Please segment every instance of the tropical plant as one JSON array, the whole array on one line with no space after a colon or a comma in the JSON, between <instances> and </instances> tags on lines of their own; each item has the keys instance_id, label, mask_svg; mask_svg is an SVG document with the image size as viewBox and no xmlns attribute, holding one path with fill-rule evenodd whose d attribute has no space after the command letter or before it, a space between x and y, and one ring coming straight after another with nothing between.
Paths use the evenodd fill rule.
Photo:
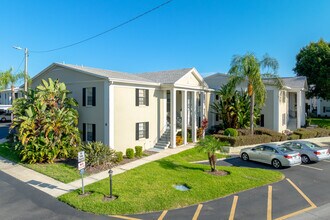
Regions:
<instances>
[{"instance_id":1,"label":"tropical plant","mask_svg":"<svg viewBox=\"0 0 330 220\"><path fill-rule=\"evenodd\" d=\"M78 128L78 112L75 108L78 104L73 98L67 97L69 93L64 83L61 83L57 80L48 79L48 81L42 79L42 84L37 87L36 90L30 89L26 94L26 98L19 98L14 101L12 109L14 117L10 130L15 130L18 141L15 148L20 151L21 160L29 163L44 162L53 163L56 158L67 158L71 153L73 149L79 147L81 143L80 134Z\"/></svg>"},{"instance_id":2,"label":"tropical plant","mask_svg":"<svg viewBox=\"0 0 330 220\"><path fill-rule=\"evenodd\" d=\"M208 135L206 135L204 139L202 139L197 143L196 148L201 152L203 152L207 153L209 162L211 168L211 172L215 172L216 170L216 161L217 163L216 152L219 151L223 151L223 146L225 146L229 144L227 143L218 141L215 137Z\"/></svg>"},{"instance_id":3,"label":"tropical plant","mask_svg":"<svg viewBox=\"0 0 330 220\"><path fill-rule=\"evenodd\" d=\"M267 83L281 88L282 84L276 73L279 65L276 59L272 58L267 55L266 54L260 62L253 53L248 53L242 56L238 55L234 56L231 63L231 67L229 71L230 77L228 84L231 89L235 89L237 85L243 83L247 83L248 93L251 99L250 106L250 126L251 134L253 135L253 130L255 122L254 111L255 105L261 108L264 105L266 96L266 89L264 84L263 79L267 79ZM261 69L266 71L263 73L261 73Z\"/></svg>"},{"instance_id":4,"label":"tropical plant","mask_svg":"<svg viewBox=\"0 0 330 220\"><path fill-rule=\"evenodd\" d=\"M19 73L16 74L12 73L12 68L10 68L10 69L6 71L1 73L0 76L0 84L2 88L6 88L10 87L11 90L12 104L15 98L15 89L14 91L15 85L19 80L24 78L24 74L23 72Z\"/></svg>"},{"instance_id":5,"label":"tropical plant","mask_svg":"<svg viewBox=\"0 0 330 220\"><path fill-rule=\"evenodd\" d=\"M101 142L88 142L88 143L82 145L82 150L85 151L86 165L89 167L111 164L114 164L117 160L117 155L115 151L111 149L110 148L110 147L105 145Z\"/></svg>"}]
</instances>

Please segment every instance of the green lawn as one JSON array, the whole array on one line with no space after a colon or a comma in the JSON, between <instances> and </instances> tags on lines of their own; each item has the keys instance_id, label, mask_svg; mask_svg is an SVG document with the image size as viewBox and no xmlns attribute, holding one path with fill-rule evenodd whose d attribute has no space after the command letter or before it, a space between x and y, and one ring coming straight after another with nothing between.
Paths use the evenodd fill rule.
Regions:
<instances>
[{"instance_id":1,"label":"green lawn","mask_svg":"<svg viewBox=\"0 0 330 220\"><path fill-rule=\"evenodd\" d=\"M187 161L207 159L206 154L199 153L194 148L181 153L167 157L157 161L152 162L113 177L113 194L118 196L118 199L108 202L103 201L104 196L109 194L109 180L108 178L85 187L85 192L91 192L90 196L79 196L80 190L75 191L61 196L60 200L76 208L81 210L99 214L127 214L157 211L182 207L221 197L244 190L260 186L281 180L283 176L280 172L253 168L229 167L217 167L230 173L228 176L215 176L204 172L210 169L208 165L192 164ZM191 188L191 190L183 192L175 190L172 186L176 184L185 184Z\"/></svg>"},{"instance_id":2,"label":"green lawn","mask_svg":"<svg viewBox=\"0 0 330 220\"><path fill-rule=\"evenodd\" d=\"M78 179L80 178L79 172L76 167L70 166L66 164L62 163L46 164L29 164L21 163L19 159L19 155L14 151L11 149L8 143L3 143L5 144L0 144L0 156L1 156L7 159L20 164L21 165L51 177L64 183L68 183Z\"/></svg>"},{"instance_id":3,"label":"green lawn","mask_svg":"<svg viewBox=\"0 0 330 220\"><path fill-rule=\"evenodd\" d=\"M318 125L320 127L330 128L330 119L318 118L311 118L311 124L314 125Z\"/></svg>"}]
</instances>

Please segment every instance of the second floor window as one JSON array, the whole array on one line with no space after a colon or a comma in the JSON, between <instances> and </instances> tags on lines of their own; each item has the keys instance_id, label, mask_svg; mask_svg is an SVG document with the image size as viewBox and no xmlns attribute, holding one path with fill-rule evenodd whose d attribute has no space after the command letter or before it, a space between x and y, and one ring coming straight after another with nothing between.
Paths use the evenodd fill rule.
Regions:
<instances>
[{"instance_id":1,"label":"second floor window","mask_svg":"<svg viewBox=\"0 0 330 220\"><path fill-rule=\"evenodd\" d=\"M145 89L136 89L136 106L149 106L149 90Z\"/></svg>"},{"instance_id":2,"label":"second floor window","mask_svg":"<svg viewBox=\"0 0 330 220\"><path fill-rule=\"evenodd\" d=\"M96 106L96 87L89 87L87 88L83 88L83 106Z\"/></svg>"}]
</instances>

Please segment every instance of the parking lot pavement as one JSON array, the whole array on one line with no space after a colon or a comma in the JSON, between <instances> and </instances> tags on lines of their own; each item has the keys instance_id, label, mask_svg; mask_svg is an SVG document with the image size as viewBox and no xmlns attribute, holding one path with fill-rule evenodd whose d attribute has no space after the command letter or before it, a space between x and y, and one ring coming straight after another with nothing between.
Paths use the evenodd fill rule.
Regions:
<instances>
[{"instance_id":1,"label":"parking lot pavement","mask_svg":"<svg viewBox=\"0 0 330 220\"><path fill-rule=\"evenodd\" d=\"M330 189L329 185L330 179L330 160L322 161L321 162L281 169L279 171L283 172L286 178L279 182L242 192L222 198L199 204L200 209L197 213L198 205L163 212L159 212L130 216L136 219L195 219L206 219L227 219L231 220L236 219L252 220L263 219L274 219L278 220L291 218L296 219L310 219L305 216L318 216L313 219L321 219L321 217L314 213L317 207L322 206L330 207ZM217 161L219 166L235 166L266 169L274 169L272 166L250 161L242 161L238 156L221 161ZM323 216L329 215L324 208L320 210ZM300 213L302 217L298 217Z\"/></svg>"}]
</instances>

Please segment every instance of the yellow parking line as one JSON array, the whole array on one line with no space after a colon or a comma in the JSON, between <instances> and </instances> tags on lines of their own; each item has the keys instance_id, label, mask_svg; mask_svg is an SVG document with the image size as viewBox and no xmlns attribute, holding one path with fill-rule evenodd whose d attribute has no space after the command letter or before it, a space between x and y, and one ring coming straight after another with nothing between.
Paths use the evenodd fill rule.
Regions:
<instances>
[{"instance_id":1,"label":"yellow parking line","mask_svg":"<svg viewBox=\"0 0 330 220\"><path fill-rule=\"evenodd\" d=\"M120 218L118 219L132 220L141 220L141 219L129 217L127 216L113 215L108 215L111 217Z\"/></svg>"},{"instance_id":2,"label":"yellow parking line","mask_svg":"<svg viewBox=\"0 0 330 220\"><path fill-rule=\"evenodd\" d=\"M268 194L267 209L267 220L272 220L272 187L270 184L268 187Z\"/></svg>"},{"instance_id":3,"label":"yellow parking line","mask_svg":"<svg viewBox=\"0 0 330 220\"><path fill-rule=\"evenodd\" d=\"M323 169L310 166L304 165L298 165L300 166L313 169L321 171L323 171Z\"/></svg>"},{"instance_id":4,"label":"yellow parking line","mask_svg":"<svg viewBox=\"0 0 330 220\"><path fill-rule=\"evenodd\" d=\"M193 220L197 220L201 210L203 206L202 204L199 204L192 219Z\"/></svg>"},{"instance_id":5,"label":"yellow parking line","mask_svg":"<svg viewBox=\"0 0 330 220\"><path fill-rule=\"evenodd\" d=\"M163 220L163 219L167 213L168 211L169 210L164 210L160 216L159 216L158 220Z\"/></svg>"},{"instance_id":6,"label":"yellow parking line","mask_svg":"<svg viewBox=\"0 0 330 220\"><path fill-rule=\"evenodd\" d=\"M304 209L303 209L289 214L275 219L276 220L284 220L286 219L297 215L308 211L315 208L316 207L309 207Z\"/></svg>"},{"instance_id":7,"label":"yellow parking line","mask_svg":"<svg viewBox=\"0 0 330 220\"><path fill-rule=\"evenodd\" d=\"M305 208L292 213L290 213L286 215L275 219L276 220L283 220L294 216L302 213L308 211L317 207L302 191L299 187L294 184L291 180L287 178L287 180L299 193L305 200L309 203L310 207Z\"/></svg>"},{"instance_id":8,"label":"yellow parking line","mask_svg":"<svg viewBox=\"0 0 330 220\"><path fill-rule=\"evenodd\" d=\"M298 186L295 185L291 180L287 178L287 181L299 192L302 196L311 206L311 207L315 207L313 208L317 207L306 195L302 192L303 191L299 189Z\"/></svg>"},{"instance_id":9,"label":"yellow parking line","mask_svg":"<svg viewBox=\"0 0 330 220\"><path fill-rule=\"evenodd\" d=\"M238 199L238 196L234 196L232 205L230 213L229 220L234 220L235 213Z\"/></svg>"}]
</instances>

